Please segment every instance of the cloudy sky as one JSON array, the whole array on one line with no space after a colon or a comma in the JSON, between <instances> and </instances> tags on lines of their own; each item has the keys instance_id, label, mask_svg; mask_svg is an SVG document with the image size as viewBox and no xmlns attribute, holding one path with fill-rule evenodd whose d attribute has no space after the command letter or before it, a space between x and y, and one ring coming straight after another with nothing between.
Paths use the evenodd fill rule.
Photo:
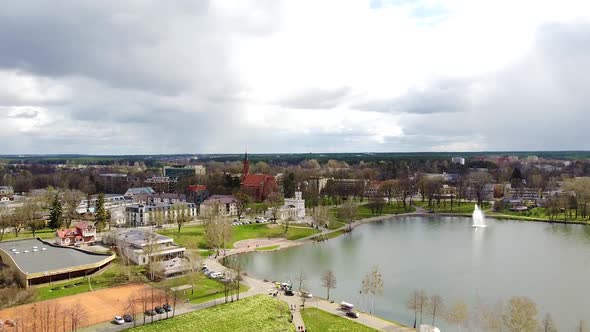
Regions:
<instances>
[{"instance_id":1,"label":"cloudy sky","mask_svg":"<svg viewBox=\"0 0 590 332\"><path fill-rule=\"evenodd\" d=\"M135 154L146 153L211 153L248 151L259 152L436 151L525 150L555 150L590 149L590 1L496 0L404 0L330 1L326 0L210 1L117 1L4 0L0 14L0 154L41 153Z\"/></svg>"}]
</instances>

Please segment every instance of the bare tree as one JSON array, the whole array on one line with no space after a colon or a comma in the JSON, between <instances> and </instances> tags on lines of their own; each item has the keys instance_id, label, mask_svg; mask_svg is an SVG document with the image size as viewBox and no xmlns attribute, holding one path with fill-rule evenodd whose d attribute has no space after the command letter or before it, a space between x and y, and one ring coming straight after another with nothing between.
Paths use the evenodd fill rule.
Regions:
<instances>
[{"instance_id":1,"label":"bare tree","mask_svg":"<svg viewBox=\"0 0 590 332\"><path fill-rule=\"evenodd\" d=\"M139 300L135 294L131 294L127 299L127 309L129 313L133 318L133 322L134 328L136 325L137 306L139 301Z\"/></svg>"},{"instance_id":2,"label":"bare tree","mask_svg":"<svg viewBox=\"0 0 590 332\"><path fill-rule=\"evenodd\" d=\"M85 308L78 302L72 306L68 311L70 318L71 327L71 331L75 332L86 319L87 318L87 314Z\"/></svg>"},{"instance_id":3,"label":"bare tree","mask_svg":"<svg viewBox=\"0 0 590 332\"><path fill-rule=\"evenodd\" d=\"M440 312L444 312L444 304L442 298L437 294L431 296L429 302L428 300L427 312L432 315L432 323L433 327L435 325L435 321L436 315L442 313Z\"/></svg>"},{"instance_id":4,"label":"bare tree","mask_svg":"<svg viewBox=\"0 0 590 332\"><path fill-rule=\"evenodd\" d=\"M63 211L65 226L67 228L71 227L72 221L79 215L76 211L78 206L84 197L83 193L77 190L66 190L63 195L64 207L63 205L64 210Z\"/></svg>"},{"instance_id":5,"label":"bare tree","mask_svg":"<svg viewBox=\"0 0 590 332\"><path fill-rule=\"evenodd\" d=\"M347 225L346 229L348 232L352 231L352 225L356 218L357 218L358 212L358 206L354 203L352 199L349 198L343 205L339 207L338 212L339 216L344 220Z\"/></svg>"},{"instance_id":6,"label":"bare tree","mask_svg":"<svg viewBox=\"0 0 590 332\"><path fill-rule=\"evenodd\" d=\"M541 323L541 331L544 332L557 332L557 329L550 314L548 312L543 319Z\"/></svg>"},{"instance_id":7,"label":"bare tree","mask_svg":"<svg viewBox=\"0 0 590 332\"><path fill-rule=\"evenodd\" d=\"M587 332L589 331L587 326L585 322L582 319L577 326L575 331L578 332Z\"/></svg>"},{"instance_id":8,"label":"bare tree","mask_svg":"<svg viewBox=\"0 0 590 332\"><path fill-rule=\"evenodd\" d=\"M368 273L362 281L361 288L361 294L368 295L371 297L371 306L369 312L372 313L374 305L374 300L376 296L382 296L384 287L382 275L380 271L378 266L374 266L372 270Z\"/></svg>"},{"instance_id":9,"label":"bare tree","mask_svg":"<svg viewBox=\"0 0 590 332\"><path fill-rule=\"evenodd\" d=\"M535 303L531 300L525 297L512 297L507 305L506 310L503 316L503 321L508 331L517 332L532 332L536 331L538 324L536 319L537 313L537 309Z\"/></svg>"},{"instance_id":10,"label":"bare tree","mask_svg":"<svg viewBox=\"0 0 590 332\"><path fill-rule=\"evenodd\" d=\"M486 185L492 182L493 180L492 176L486 172L473 172L468 175L467 180L470 190L471 194L475 196L478 205L481 206L485 198L485 193Z\"/></svg>"},{"instance_id":11,"label":"bare tree","mask_svg":"<svg viewBox=\"0 0 590 332\"><path fill-rule=\"evenodd\" d=\"M307 280L307 276L304 271L302 267L297 277L298 286L298 290L301 294L301 292L305 286L305 284Z\"/></svg>"},{"instance_id":12,"label":"bare tree","mask_svg":"<svg viewBox=\"0 0 590 332\"><path fill-rule=\"evenodd\" d=\"M334 273L332 270L329 270L325 271L321 279L322 283L322 286L326 288L327 292L327 298L329 301L330 297L330 290L336 288L336 285L337 281Z\"/></svg>"},{"instance_id":13,"label":"bare tree","mask_svg":"<svg viewBox=\"0 0 590 332\"><path fill-rule=\"evenodd\" d=\"M468 317L468 311L466 303L462 300L457 300L453 305L449 307L445 316L445 320L449 325L454 326L458 326L460 331L467 321Z\"/></svg>"}]
</instances>

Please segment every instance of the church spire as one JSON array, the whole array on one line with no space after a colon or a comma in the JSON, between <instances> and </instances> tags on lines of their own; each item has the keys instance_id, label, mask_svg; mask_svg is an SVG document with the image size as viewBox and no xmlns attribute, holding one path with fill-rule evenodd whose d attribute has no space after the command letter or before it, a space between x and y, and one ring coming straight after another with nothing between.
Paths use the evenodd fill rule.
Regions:
<instances>
[{"instance_id":1,"label":"church spire","mask_svg":"<svg viewBox=\"0 0 590 332\"><path fill-rule=\"evenodd\" d=\"M243 170L242 179L244 179L249 173L249 161L248 159L247 146L246 149L243 164Z\"/></svg>"}]
</instances>

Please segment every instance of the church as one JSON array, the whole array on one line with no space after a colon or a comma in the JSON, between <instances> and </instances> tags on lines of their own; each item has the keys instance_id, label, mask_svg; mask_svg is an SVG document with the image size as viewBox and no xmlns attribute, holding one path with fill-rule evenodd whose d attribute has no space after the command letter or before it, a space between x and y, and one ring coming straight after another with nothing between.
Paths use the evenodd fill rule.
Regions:
<instances>
[{"instance_id":1,"label":"church","mask_svg":"<svg viewBox=\"0 0 590 332\"><path fill-rule=\"evenodd\" d=\"M247 153L246 152L243 164L243 170L241 184L241 189L249 195L253 200L257 202L261 202L265 200L271 193L278 191L278 186L276 180L273 176L264 174L249 174L249 168L250 164L249 162Z\"/></svg>"}]
</instances>

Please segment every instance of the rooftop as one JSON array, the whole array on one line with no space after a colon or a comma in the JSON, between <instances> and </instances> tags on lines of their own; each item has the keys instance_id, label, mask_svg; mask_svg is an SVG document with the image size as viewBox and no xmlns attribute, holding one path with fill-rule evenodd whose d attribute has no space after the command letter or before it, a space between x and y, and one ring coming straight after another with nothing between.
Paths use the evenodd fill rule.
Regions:
<instances>
[{"instance_id":1,"label":"rooftop","mask_svg":"<svg viewBox=\"0 0 590 332\"><path fill-rule=\"evenodd\" d=\"M53 245L38 239L28 239L26 240L18 240L14 241L0 242L0 249L6 252L11 257L22 272L27 273L33 273L46 272L63 269L72 268L82 265L98 263L104 260L108 255L85 252L74 248Z\"/></svg>"}]
</instances>

